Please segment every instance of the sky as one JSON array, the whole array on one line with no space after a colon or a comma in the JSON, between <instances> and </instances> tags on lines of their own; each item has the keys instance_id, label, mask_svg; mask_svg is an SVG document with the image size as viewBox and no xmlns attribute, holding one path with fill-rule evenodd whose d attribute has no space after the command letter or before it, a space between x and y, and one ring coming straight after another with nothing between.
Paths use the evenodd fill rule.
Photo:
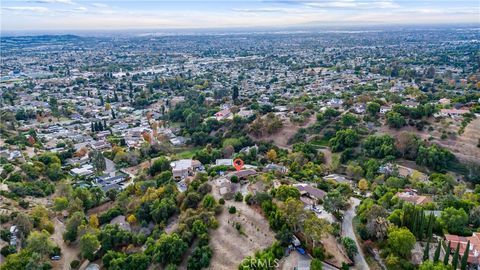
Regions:
<instances>
[{"instance_id":1,"label":"sky","mask_svg":"<svg viewBox=\"0 0 480 270\"><path fill-rule=\"evenodd\" d=\"M174 1L152 0L5 0L0 0L1 31L18 31L31 30L44 31L67 30L109 30L132 29L170 29L268 27L351 25L358 26L369 25L452 24L480 24L480 0L430 0L426 1L414 0L242 0L215 0L211 1L197 0L180 0Z\"/></svg>"}]
</instances>

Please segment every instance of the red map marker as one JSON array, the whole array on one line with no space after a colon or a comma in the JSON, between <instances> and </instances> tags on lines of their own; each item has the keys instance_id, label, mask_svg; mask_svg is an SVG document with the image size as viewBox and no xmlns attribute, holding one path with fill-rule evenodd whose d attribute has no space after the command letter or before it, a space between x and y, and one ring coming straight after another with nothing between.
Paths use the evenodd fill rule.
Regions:
<instances>
[{"instance_id":1,"label":"red map marker","mask_svg":"<svg viewBox=\"0 0 480 270\"><path fill-rule=\"evenodd\" d=\"M241 169L244 165L244 161L238 158L239 159L235 159L233 162L233 165L237 171L240 171Z\"/></svg>"}]
</instances>

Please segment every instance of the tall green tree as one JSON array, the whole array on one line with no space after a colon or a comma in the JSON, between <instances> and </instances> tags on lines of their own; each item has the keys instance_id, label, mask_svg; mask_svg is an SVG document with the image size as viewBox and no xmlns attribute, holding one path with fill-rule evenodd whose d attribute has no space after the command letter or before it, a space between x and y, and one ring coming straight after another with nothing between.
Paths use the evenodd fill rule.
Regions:
<instances>
[{"instance_id":1,"label":"tall green tree","mask_svg":"<svg viewBox=\"0 0 480 270\"><path fill-rule=\"evenodd\" d=\"M459 259L460 243L458 243L454 254L452 258L452 263L453 269L457 269L457 267Z\"/></svg>"},{"instance_id":2,"label":"tall green tree","mask_svg":"<svg viewBox=\"0 0 480 270\"><path fill-rule=\"evenodd\" d=\"M425 261L429 260L430 243L430 239L428 239L427 244L426 244L423 256L423 261Z\"/></svg>"},{"instance_id":3,"label":"tall green tree","mask_svg":"<svg viewBox=\"0 0 480 270\"><path fill-rule=\"evenodd\" d=\"M436 263L439 261L441 248L442 244L442 243L441 239L440 242L438 244L434 254L433 262Z\"/></svg>"},{"instance_id":4,"label":"tall green tree","mask_svg":"<svg viewBox=\"0 0 480 270\"><path fill-rule=\"evenodd\" d=\"M234 85L232 91L232 98L233 100L237 100L239 96L239 89L237 85Z\"/></svg>"},{"instance_id":5,"label":"tall green tree","mask_svg":"<svg viewBox=\"0 0 480 270\"><path fill-rule=\"evenodd\" d=\"M445 264L443 265L448 265L449 263L449 258L451 250L450 244L451 246L450 240L447 245L447 246L443 262Z\"/></svg>"},{"instance_id":6,"label":"tall green tree","mask_svg":"<svg viewBox=\"0 0 480 270\"><path fill-rule=\"evenodd\" d=\"M462 254L461 263L461 270L465 270L467 269L467 265L468 259L470 248L470 241L468 241L463 255Z\"/></svg>"}]
</instances>

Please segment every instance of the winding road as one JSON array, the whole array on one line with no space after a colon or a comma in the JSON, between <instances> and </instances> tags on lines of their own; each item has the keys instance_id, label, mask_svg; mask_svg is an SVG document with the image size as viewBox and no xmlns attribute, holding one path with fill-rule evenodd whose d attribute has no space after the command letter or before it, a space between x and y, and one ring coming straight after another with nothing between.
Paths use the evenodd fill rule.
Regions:
<instances>
[{"instance_id":1,"label":"winding road","mask_svg":"<svg viewBox=\"0 0 480 270\"><path fill-rule=\"evenodd\" d=\"M353 224L353 219L356 214L355 208L360 204L360 200L356 198L351 198L351 205L349 209L345 211L343 220L342 225L342 236L346 236L352 238L355 242L357 246L359 252L354 258L355 264L355 268L361 270L370 270L369 266L364 257L363 251L360 246L355 234Z\"/></svg>"}]
</instances>

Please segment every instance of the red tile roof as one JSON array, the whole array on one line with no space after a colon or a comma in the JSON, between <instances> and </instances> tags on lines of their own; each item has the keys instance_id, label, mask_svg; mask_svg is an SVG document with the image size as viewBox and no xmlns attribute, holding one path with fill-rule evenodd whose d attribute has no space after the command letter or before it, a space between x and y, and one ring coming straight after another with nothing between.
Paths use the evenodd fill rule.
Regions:
<instances>
[{"instance_id":1,"label":"red tile roof","mask_svg":"<svg viewBox=\"0 0 480 270\"><path fill-rule=\"evenodd\" d=\"M473 235L469 237L466 237L454 235L448 235L450 234L445 235L446 240L450 242L451 252L454 253L457 247L458 243L460 243L460 251L459 253L461 257L464 254L468 241L470 241L470 249L467 262L472 263L478 263L478 260L480 260L480 233L473 233Z\"/></svg>"}]
</instances>

